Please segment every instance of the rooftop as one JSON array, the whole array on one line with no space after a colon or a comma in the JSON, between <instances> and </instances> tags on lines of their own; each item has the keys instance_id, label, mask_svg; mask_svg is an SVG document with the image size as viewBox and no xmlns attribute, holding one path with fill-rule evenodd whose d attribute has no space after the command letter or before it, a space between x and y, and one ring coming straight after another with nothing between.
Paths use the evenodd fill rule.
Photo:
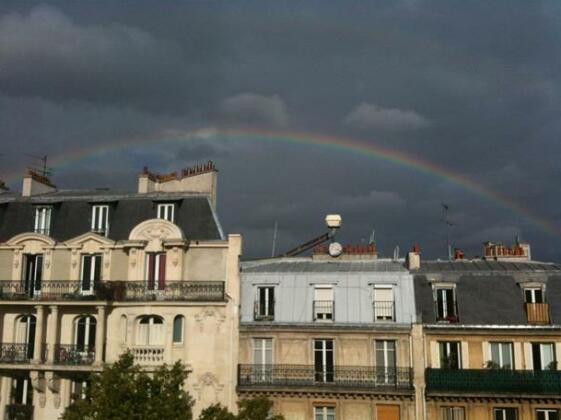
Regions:
<instances>
[{"instance_id":1,"label":"rooftop","mask_svg":"<svg viewBox=\"0 0 561 420\"><path fill-rule=\"evenodd\" d=\"M241 263L242 271L246 273L268 273L289 272L293 273L304 272L365 272L407 272L403 260L380 259L374 260L313 260L309 257L289 257L287 258L276 258L246 261Z\"/></svg>"}]
</instances>

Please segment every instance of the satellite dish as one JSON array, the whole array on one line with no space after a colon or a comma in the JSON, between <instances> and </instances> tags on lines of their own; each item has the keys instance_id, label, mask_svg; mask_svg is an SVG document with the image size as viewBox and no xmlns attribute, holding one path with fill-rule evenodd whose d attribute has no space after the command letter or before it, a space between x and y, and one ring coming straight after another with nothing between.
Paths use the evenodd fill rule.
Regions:
<instances>
[{"instance_id":1,"label":"satellite dish","mask_svg":"<svg viewBox=\"0 0 561 420\"><path fill-rule=\"evenodd\" d=\"M332 242L329 246L329 255L333 257L337 257L341 255L342 254L343 248L341 244L337 242Z\"/></svg>"}]
</instances>

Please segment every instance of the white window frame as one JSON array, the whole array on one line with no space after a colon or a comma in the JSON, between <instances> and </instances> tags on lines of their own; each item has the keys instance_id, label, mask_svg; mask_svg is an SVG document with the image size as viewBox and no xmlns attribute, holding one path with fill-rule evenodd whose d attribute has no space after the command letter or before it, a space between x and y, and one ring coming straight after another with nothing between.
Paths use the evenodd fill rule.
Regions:
<instances>
[{"instance_id":1,"label":"white window frame","mask_svg":"<svg viewBox=\"0 0 561 420\"><path fill-rule=\"evenodd\" d=\"M499 358L498 364L500 368L505 369L506 367L505 360L503 360L503 353L502 349L504 345L510 348L510 360L508 361L509 369L514 369L514 346L512 342L493 342L489 342L489 361L495 362L492 358L493 353L491 348L495 345L498 346L498 350Z\"/></svg>"},{"instance_id":2,"label":"white window frame","mask_svg":"<svg viewBox=\"0 0 561 420\"><path fill-rule=\"evenodd\" d=\"M109 233L109 205L92 205L91 230L94 232L102 234L107 237Z\"/></svg>"},{"instance_id":3,"label":"white window frame","mask_svg":"<svg viewBox=\"0 0 561 420\"><path fill-rule=\"evenodd\" d=\"M446 290L452 290L452 295L453 311L456 313L450 314L448 312L448 308L446 296L446 293L442 293L442 320L448 319L446 318L451 315L457 317L458 317L457 308L457 300L456 289L455 285L440 285L434 287L434 293L437 310L436 315L438 319L438 309L439 311L438 302L438 292Z\"/></svg>"},{"instance_id":4,"label":"white window frame","mask_svg":"<svg viewBox=\"0 0 561 420\"><path fill-rule=\"evenodd\" d=\"M314 285L314 297L313 320L323 322L334 322L334 308L335 298L333 285L329 284L325 285ZM316 299L319 290L329 290L331 293L331 300ZM331 308L329 309L316 308L315 302L331 302Z\"/></svg>"},{"instance_id":5,"label":"white window frame","mask_svg":"<svg viewBox=\"0 0 561 420\"><path fill-rule=\"evenodd\" d=\"M374 321L377 322L391 321L395 321L395 293L393 285L376 284L374 285L373 294ZM389 290L391 294L391 301L383 300L378 300L377 295L381 290L387 291ZM376 308L376 302L391 302L391 308Z\"/></svg>"},{"instance_id":6,"label":"white window frame","mask_svg":"<svg viewBox=\"0 0 561 420\"><path fill-rule=\"evenodd\" d=\"M537 286L533 286L535 287L526 287L523 289L524 293L524 299L525 303L544 303L545 301L545 288ZM542 302L536 302L536 292L538 292L538 290L541 294ZM530 301L526 301L526 296L527 292L529 292L531 297L530 296Z\"/></svg>"},{"instance_id":7,"label":"white window frame","mask_svg":"<svg viewBox=\"0 0 561 420\"><path fill-rule=\"evenodd\" d=\"M536 409L536 419L539 412L544 414L544 419L547 420L553 420L551 419L550 418L550 414L557 414L558 419L559 417L559 410L557 409Z\"/></svg>"},{"instance_id":8,"label":"white window frame","mask_svg":"<svg viewBox=\"0 0 561 420\"><path fill-rule=\"evenodd\" d=\"M444 406L446 407L441 407L440 412L442 420L466 420L466 411L464 407L458 406Z\"/></svg>"},{"instance_id":9,"label":"white window frame","mask_svg":"<svg viewBox=\"0 0 561 420\"><path fill-rule=\"evenodd\" d=\"M515 414L515 419L518 419L518 409L515 407L500 407L498 408L494 408L493 411L493 420L508 420L507 414L507 410L514 410Z\"/></svg>"},{"instance_id":10,"label":"white window frame","mask_svg":"<svg viewBox=\"0 0 561 420\"><path fill-rule=\"evenodd\" d=\"M157 218L169 221L172 223L175 223L175 204L171 203L159 203L161 204L157 204Z\"/></svg>"},{"instance_id":11,"label":"white window frame","mask_svg":"<svg viewBox=\"0 0 561 420\"><path fill-rule=\"evenodd\" d=\"M336 414L335 407L333 406L314 406L314 420L335 420L336 418Z\"/></svg>"},{"instance_id":12,"label":"white window frame","mask_svg":"<svg viewBox=\"0 0 561 420\"><path fill-rule=\"evenodd\" d=\"M165 324L163 318L159 316L155 315L143 315L138 319L137 323L137 327L136 346L152 346L159 347L165 345ZM147 325L146 337L140 337L142 325ZM161 325L161 329L158 333L159 337L155 337L154 338L155 330L154 325ZM148 319L148 323L141 322L145 319ZM162 322L154 323L156 319ZM146 338L141 342L140 338ZM159 338L159 340L155 339Z\"/></svg>"},{"instance_id":13,"label":"white window frame","mask_svg":"<svg viewBox=\"0 0 561 420\"><path fill-rule=\"evenodd\" d=\"M35 209L35 215L34 232L42 234L49 236L50 234L50 228L52 212L52 206L36 206Z\"/></svg>"},{"instance_id":14,"label":"white window frame","mask_svg":"<svg viewBox=\"0 0 561 420\"><path fill-rule=\"evenodd\" d=\"M456 344L458 352L457 355L457 359L458 370L462 368L462 347L460 341L438 341L437 343L439 351L439 364L441 360L445 357L449 358L451 354L451 348L452 344ZM442 347L441 344L445 344L445 354L441 354ZM439 367L442 369L442 366Z\"/></svg>"},{"instance_id":15,"label":"white window frame","mask_svg":"<svg viewBox=\"0 0 561 420\"><path fill-rule=\"evenodd\" d=\"M97 320L91 315L84 315L79 317L75 320L74 331L74 345L78 346L78 332L79 324L81 320L85 320L84 329L84 341L83 345L84 349L84 354L87 354L88 350L95 345L95 340L96 338L94 334L93 340L94 338L94 343L90 343L90 329L92 328L92 324L96 329L97 333Z\"/></svg>"}]
</instances>

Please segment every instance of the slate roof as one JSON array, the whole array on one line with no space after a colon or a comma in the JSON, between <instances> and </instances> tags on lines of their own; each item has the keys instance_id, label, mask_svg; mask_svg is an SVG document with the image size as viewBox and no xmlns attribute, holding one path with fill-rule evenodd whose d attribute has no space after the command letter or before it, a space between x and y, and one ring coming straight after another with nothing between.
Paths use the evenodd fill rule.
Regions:
<instances>
[{"instance_id":1,"label":"slate roof","mask_svg":"<svg viewBox=\"0 0 561 420\"><path fill-rule=\"evenodd\" d=\"M223 239L221 227L206 195L186 193L155 193L141 194L122 191L101 189L97 190L65 190L29 197L23 197L14 195L0 196L0 242L5 242L17 234L34 231L34 207L41 204L52 204L52 211L50 236L57 241L64 241L78 236L89 231L91 226L91 206L95 203L105 203L110 206L109 219L109 238L115 240L126 240L133 227L146 220L155 218L157 202L167 201L176 203L175 216L175 223L180 226L188 239L195 240L216 240Z\"/></svg>"},{"instance_id":2,"label":"slate roof","mask_svg":"<svg viewBox=\"0 0 561 420\"><path fill-rule=\"evenodd\" d=\"M414 271L414 280L416 307L423 323L428 324L436 323L435 308L431 281L455 283L459 317L459 325L527 325L523 293L519 282L535 280L546 283L546 300L549 304L552 323L561 325L561 266L557 264L534 262L520 262L479 261L450 262L446 261L422 261L420 270Z\"/></svg>"},{"instance_id":3,"label":"slate roof","mask_svg":"<svg viewBox=\"0 0 561 420\"><path fill-rule=\"evenodd\" d=\"M284 258L248 261L241 263L243 273L281 273L285 272L296 273L326 272L407 272L403 265L403 261L381 260L364 261L364 260L337 261L313 260L310 258L299 258L291 257Z\"/></svg>"}]
</instances>

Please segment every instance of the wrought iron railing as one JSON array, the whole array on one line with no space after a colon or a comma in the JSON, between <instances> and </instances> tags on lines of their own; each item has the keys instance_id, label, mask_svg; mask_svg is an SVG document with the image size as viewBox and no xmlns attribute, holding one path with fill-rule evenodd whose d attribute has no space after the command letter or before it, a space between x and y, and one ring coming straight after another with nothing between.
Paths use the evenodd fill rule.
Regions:
<instances>
[{"instance_id":1,"label":"wrought iron railing","mask_svg":"<svg viewBox=\"0 0 561 420\"><path fill-rule=\"evenodd\" d=\"M41 281L40 290L29 291L23 281L0 281L0 300L101 300L134 301L164 300L177 301L225 301L225 287L223 281L173 281L167 282L159 289L149 288L146 281L105 281L95 282L91 290L83 290L81 281L61 280Z\"/></svg>"},{"instance_id":2,"label":"wrought iron railing","mask_svg":"<svg viewBox=\"0 0 561 420\"><path fill-rule=\"evenodd\" d=\"M245 365L238 365L238 383L239 387L263 388L298 387L320 387L373 389L382 390L410 390L412 386L411 373L411 368L384 368L349 366L336 366L331 370L319 370L313 365Z\"/></svg>"},{"instance_id":3,"label":"wrought iron railing","mask_svg":"<svg viewBox=\"0 0 561 420\"><path fill-rule=\"evenodd\" d=\"M313 321L333 321L335 317L334 318L335 302L332 300L313 300Z\"/></svg>"},{"instance_id":4,"label":"wrought iron railing","mask_svg":"<svg viewBox=\"0 0 561 420\"><path fill-rule=\"evenodd\" d=\"M18 404L10 404L6 405L5 418L7 420L32 420L33 416L34 406L30 405Z\"/></svg>"},{"instance_id":5,"label":"wrought iron railing","mask_svg":"<svg viewBox=\"0 0 561 420\"><path fill-rule=\"evenodd\" d=\"M544 371L515 370L501 369L466 369L452 370L427 368L426 373L427 391L479 393L505 393L552 394L561 395L561 371L550 370Z\"/></svg>"},{"instance_id":6,"label":"wrought iron railing","mask_svg":"<svg viewBox=\"0 0 561 420\"><path fill-rule=\"evenodd\" d=\"M87 346L72 344L56 344L54 347L54 363L62 365L90 365L94 363L95 359L95 346Z\"/></svg>"},{"instance_id":7,"label":"wrought iron railing","mask_svg":"<svg viewBox=\"0 0 561 420\"><path fill-rule=\"evenodd\" d=\"M254 303L254 320L259 321L270 321L274 320L274 311L275 301L269 301L267 305L262 305L260 301L256 300Z\"/></svg>"},{"instance_id":8,"label":"wrought iron railing","mask_svg":"<svg viewBox=\"0 0 561 420\"><path fill-rule=\"evenodd\" d=\"M33 346L26 343L0 343L0 363L28 363L33 357Z\"/></svg>"},{"instance_id":9,"label":"wrought iron railing","mask_svg":"<svg viewBox=\"0 0 561 420\"><path fill-rule=\"evenodd\" d=\"M386 321L395 321L394 302L392 301L374 301L373 304L374 322Z\"/></svg>"}]
</instances>

